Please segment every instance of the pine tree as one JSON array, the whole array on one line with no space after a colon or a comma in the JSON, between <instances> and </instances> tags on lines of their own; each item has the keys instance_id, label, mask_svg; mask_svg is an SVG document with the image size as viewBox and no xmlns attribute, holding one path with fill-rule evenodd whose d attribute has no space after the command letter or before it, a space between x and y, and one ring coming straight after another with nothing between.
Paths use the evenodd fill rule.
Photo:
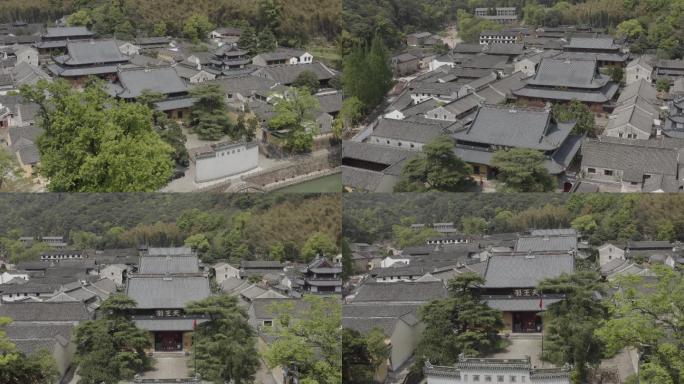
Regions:
<instances>
[{"instance_id":1,"label":"pine tree","mask_svg":"<svg viewBox=\"0 0 684 384\"><path fill-rule=\"evenodd\" d=\"M242 49L248 51L251 56L257 52L257 38L255 29L250 26L245 28L242 33L238 42L238 46Z\"/></svg>"},{"instance_id":2,"label":"pine tree","mask_svg":"<svg viewBox=\"0 0 684 384\"><path fill-rule=\"evenodd\" d=\"M277 46L276 37L270 29L264 29L258 36L258 50L261 52L266 52L274 50Z\"/></svg>"}]
</instances>

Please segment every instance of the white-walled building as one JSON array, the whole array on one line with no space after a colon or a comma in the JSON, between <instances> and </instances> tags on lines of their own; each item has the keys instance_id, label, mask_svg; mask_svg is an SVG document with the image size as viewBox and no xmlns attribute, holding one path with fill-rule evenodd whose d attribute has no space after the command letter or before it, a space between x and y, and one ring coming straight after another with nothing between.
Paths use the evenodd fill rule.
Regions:
<instances>
[{"instance_id":1,"label":"white-walled building","mask_svg":"<svg viewBox=\"0 0 684 384\"><path fill-rule=\"evenodd\" d=\"M193 158L196 167L195 178L195 182L200 183L233 176L258 168L259 150L256 142L224 142L212 145L210 147L195 153Z\"/></svg>"},{"instance_id":2,"label":"white-walled building","mask_svg":"<svg viewBox=\"0 0 684 384\"><path fill-rule=\"evenodd\" d=\"M99 278L106 278L111 280L115 282L118 288L119 287L123 286L125 276L128 269L126 265L120 264L112 264L102 268L99 272Z\"/></svg>"},{"instance_id":3,"label":"white-walled building","mask_svg":"<svg viewBox=\"0 0 684 384\"><path fill-rule=\"evenodd\" d=\"M434 366L427 362L424 371L428 384L468 384L491 383L517 384L522 383L545 384L570 384L570 377L571 371L570 367L541 369L533 368L529 356L517 359L469 358L461 355L457 363L452 366Z\"/></svg>"},{"instance_id":4,"label":"white-walled building","mask_svg":"<svg viewBox=\"0 0 684 384\"><path fill-rule=\"evenodd\" d=\"M602 266L613 260L619 259L624 261L625 257L625 253L624 249L622 249L610 243L606 243L598 248L599 258L599 265Z\"/></svg>"},{"instance_id":5,"label":"white-walled building","mask_svg":"<svg viewBox=\"0 0 684 384\"><path fill-rule=\"evenodd\" d=\"M220 285L224 281L230 278L240 279L240 270L237 268L227 263L218 263L213 266L216 282Z\"/></svg>"},{"instance_id":6,"label":"white-walled building","mask_svg":"<svg viewBox=\"0 0 684 384\"><path fill-rule=\"evenodd\" d=\"M625 72L625 83L628 85L632 83L636 82L640 80L645 80L650 83L652 82L652 76L654 68L652 64L653 58L647 55L641 55L627 64Z\"/></svg>"}]
</instances>

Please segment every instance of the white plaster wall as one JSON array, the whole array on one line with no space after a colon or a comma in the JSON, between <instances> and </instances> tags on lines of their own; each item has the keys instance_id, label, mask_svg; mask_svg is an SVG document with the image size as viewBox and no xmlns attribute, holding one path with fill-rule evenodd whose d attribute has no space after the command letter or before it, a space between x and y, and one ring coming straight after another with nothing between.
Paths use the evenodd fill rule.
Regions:
<instances>
[{"instance_id":1,"label":"white plaster wall","mask_svg":"<svg viewBox=\"0 0 684 384\"><path fill-rule=\"evenodd\" d=\"M195 182L204 182L226 177L237 175L254 169L258 167L258 145L243 145L236 147L217 151L213 157L196 159L196 171Z\"/></svg>"}]
</instances>

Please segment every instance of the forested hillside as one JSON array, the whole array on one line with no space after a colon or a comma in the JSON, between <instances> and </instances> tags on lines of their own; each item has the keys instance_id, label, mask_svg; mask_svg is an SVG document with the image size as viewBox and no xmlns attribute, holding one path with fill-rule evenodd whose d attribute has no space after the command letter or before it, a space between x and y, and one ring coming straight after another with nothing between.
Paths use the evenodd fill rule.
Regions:
<instances>
[{"instance_id":1,"label":"forested hillside","mask_svg":"<svg viewBox=\"0 0 684 384\"><path fill-rule=\"evenodd\" d=\"M74 248L109 248L136 247L141 244L157 246L179 246L184 244L196 247L205 261L221 258L250 259L263 259L272 258L296 260L303 256L308 241L320 241L320 237L310 240L318 232L335 245L339 239L341 214L339 198L334 195L303 195L191 194L55 194L17 195L8 194L0 196L0 247L5 255L16 260L33 256L30 252L17 247L18 236L64 235Z\"/></svg>"},{"instance_id":2,"label":"forested hillside","mask_svg":"<svg viewBox=\"0 0 684 384\"><path fill-rule=\"evenodd\" d=\"M206 17L215 26L244 26L248 24L260 30L267 27L271 29L282 44L302 45L316 38L324 38L333 42L339 33L340 0L0 0L0 21L9 22L18 20L50 23L63 16L67 16L80 11L79 18L104 33L107 29L113 29L121 35L127 33L154 35L160 32L174 36L181 36L188 20L194 16Z\"/></svg>"},{"instance_id":3,"label":"forested hillside","mask_svg":"<svg viewBox=\"0 0 684 384\"><path fill-rule=\"evenodd\" d=\"M371 242L388 239L401 240L396 238L400 228L411 223L453 222L464 233L475 234L517 232L535 228L556 228L573 227L588 235L591 242L595 244L607 240L637 240L641 239L684 240L684 196L676 195L622 194L579 194L575 195L543 194L415 194L374 195L344 197L343 226L344 236L352 241Z\"/></svg>"}]
</instances>

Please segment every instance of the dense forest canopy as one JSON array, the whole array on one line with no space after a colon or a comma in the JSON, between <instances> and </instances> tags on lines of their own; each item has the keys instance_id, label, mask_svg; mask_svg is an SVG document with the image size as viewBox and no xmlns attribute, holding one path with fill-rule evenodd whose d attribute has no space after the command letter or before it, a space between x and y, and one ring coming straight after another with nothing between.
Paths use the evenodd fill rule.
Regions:
<instances>
[{"instance_id":1,"label":"dense forest canopy","mask_svg":"<svg viewBox=\"0 0 684 384\"><path fill-rule=\"evenodd\" d=\"M20 20L30 22L52 23L63 16L67 16L81 10L86 11L85 19L102 31L107 32L102 26L110 25L119 32L130 32L121 26L129 25L138 31L131 32L141 35L153 35L160 31L165 31L168 35L181 36L188 19L193 16L204 16L215 26L232 26L243 27L249 24L259 30L270 28L281 44L304 44L317 37L333 41L339 33L340 0L158 0L0 0L0 21L9 22Z\"/></svg>"},{"instance_id":2,"label":"dense forest canopy","mask_svg":"<svg viewBox=\"0 0 684 384\"><path fill-rule=\"evenodd\" d=\"M221 258L248 259L273 258L297 260L313 234L320 233L335 243L339 241L341 214L339 197L335 195L281 194L254 195L244 194L64 194L53 193L39 195L7 194L0 197L0 250L11 258L27 258L35 255L14 249L16 239L20 236L66 236L75 248L112 248L135 247L142 244L157 246L174 246L189 245L197 248L205 261Z\"/></svg>"},{"instance_id":3,"label":"dense forest canopy","mask_svg":"<svg viewBox=\"0 0 684 384\"><path fill-rule=\"evenodd\" d=\"M344 198L343 223L344 236L354 242L372 242L392 239L396 240L396 229L407 225L409 221L417 223L452 222L462 231L472 234L519 232L536 228L561 228L574 227L588 236L590 241L595 244L608 240L638 240L643 239L684 240L684 196L677 195L623 194L581 194L571 195L549 194L451 194L429 193L428 194L358 195Z\"/></svg>"}]
</instances>

